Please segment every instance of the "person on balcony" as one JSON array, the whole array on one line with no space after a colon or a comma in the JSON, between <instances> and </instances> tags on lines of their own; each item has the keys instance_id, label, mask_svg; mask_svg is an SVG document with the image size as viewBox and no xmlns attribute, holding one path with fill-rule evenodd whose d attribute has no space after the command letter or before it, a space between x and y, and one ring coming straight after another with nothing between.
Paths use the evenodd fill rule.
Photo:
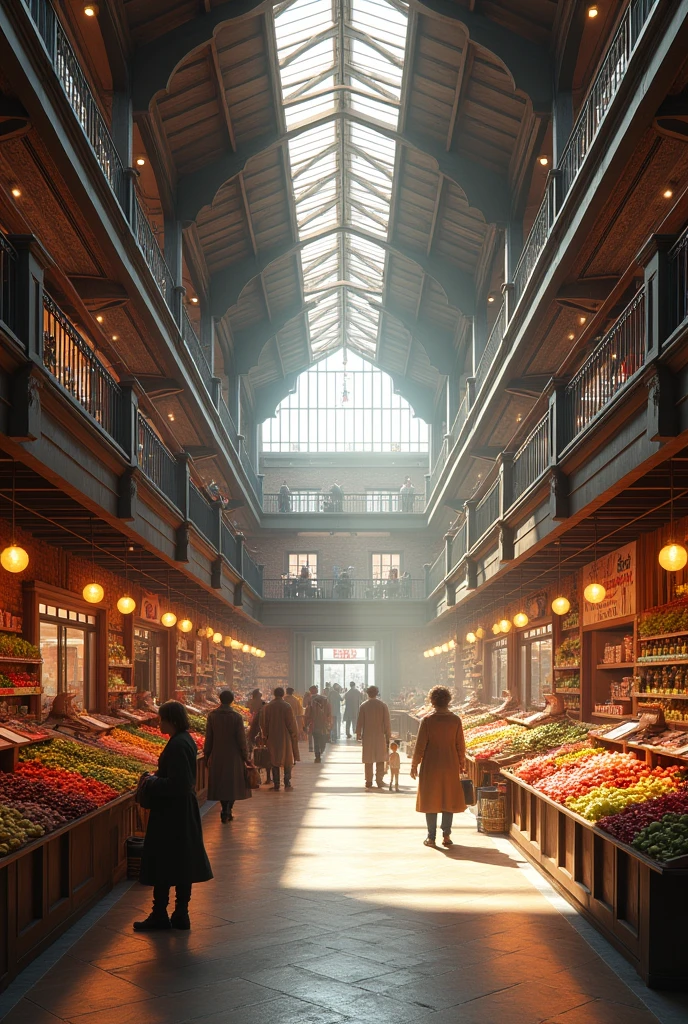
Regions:
<instances>
[{"instance_id":1,"label":"person on balcony","mask_svg":"<svg viewBox=\"0 0 688 1024\"><path fill-rule=\"evenodd\" d=\"M412 513L414 510L414 504L415 488L411 482L411 478L407 476L400 490L400 511L406 513Z\"/></svg>"},{"instance_id":2,"label":"person on balcony","mask_svg":"<svg viewBox=\"0 0 688 1024\"><path fill-rule=\"evenodd\" d=\"M281 513L288 513L292 511L292 505L291 492L285 480L281 486L278 495L278 511Z\"/></svg>"},{"instance_id":3,"label":"person on balcony","mask_svg":"<svg viewBox=\"0 0 688 1024\"><path fill-rule=\"evenodd\" d=\"M379 699L378 687L372 686L366 690L368 698L360 706L356 728L357 739L362 741L362 759L364 766L366 789L373 789L373 769L375 766L376 786L383 789L385 768L391 737L391 725L389 707Z\"/></svg>"},{"instance_id":4,"label":"person on balcony","mask_svg":"<svg viewBox=\"0 0 688 1024\"><path fill-rule=\"evenodd\" d=\"M384 596L385 598L391 599L399 597L400 590L399 571L397 567L392 567L389 569Z\"/></svg>"},{"instance_id":5,"label":"person on balcony","mask_svg":"<svg viewBox=\"0 0 688 1024\"><path fill-rule=\"evenodd\" d=\"M330 508L327 510L337 513L343 512L344 491L342 487L338 482L334 482L330 488Z\"/></svg>"},{"instance_id":6,"label":"person on balcony","mask_svg":"<svg viewBox=\"0 0 688 1024\"><path fill-rule=\"evenodd\" d=\"M311 597L313 593L313 583L312 574L309 566L305 563L301 568L297 582L296 591L296 597L306 598Z\"/></svg>"},{"instance_id":7,"label":"person on balcony","mask_svg":"<svg viewBox=\"0 0 688 1024\"><path fill-rule=\"evenodd\" d=\"M347 570L346 569L340 572L334 583L334 597L338 599L350 599L352 594L352 581Z\"/></svg>"}]
</instances>

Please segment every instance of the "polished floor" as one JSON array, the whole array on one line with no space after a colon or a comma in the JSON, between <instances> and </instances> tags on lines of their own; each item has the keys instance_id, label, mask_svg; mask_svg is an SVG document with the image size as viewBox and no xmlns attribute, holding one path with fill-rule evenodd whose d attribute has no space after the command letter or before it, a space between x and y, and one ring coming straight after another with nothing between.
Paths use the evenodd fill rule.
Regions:
<instances>
[{"instance_id":1,"label":"polished floor","mask_svg":"<svg viewBox=\"0 0 688 1024\"><path fill-rule=\"evenodd\" d=\"M359 748L353 742L330 747L323 765L313 765L305 749L290 792L262 790L236 807L236 821L222 826L215 807L204 817L205 835L216 879L193 890L191 933L132 934L131 922L148 910L150 890L135 884L17 1003L5 1018L8 1024L177 1024L202 1018L208 1024L343 1024L349 1022L455 1024L532 1024L657 1024L657 1018L537 887L512 847L478 835L470 812L457 818L451 851L425 849L423 820L414 810L415 787L402 760L402 793L363 790Z\"/></svg>"}]
</instances>

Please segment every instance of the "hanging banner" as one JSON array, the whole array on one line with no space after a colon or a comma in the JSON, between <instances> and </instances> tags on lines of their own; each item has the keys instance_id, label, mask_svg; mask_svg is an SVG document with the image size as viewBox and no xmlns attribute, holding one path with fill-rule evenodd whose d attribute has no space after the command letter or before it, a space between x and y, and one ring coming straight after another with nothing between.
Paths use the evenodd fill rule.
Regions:
<instances>
[{"instance_id":1,"label":"hanging banner","mask_svg":"<svg viewBox=\"0 0 688 1024\"><path fill-rule=\"evenodd\" d=\"M144 593L141 605L141 618L149 622L160 623L160 605L158 595Z\"/></svg>"},{"instance_id":2,"label":"hanging banner","mask_svg":"<svg viewBox=\"0 0 688 1024\"><path fill-rule=\"evenodd\" d=\"M594 582L602 584L607 592L604 600L598 604L591 604L583 598L583 625L592 625L635 614L636 608L636 581L637 577L636 556L636 541L630 543L600 558L583 569L582 589Z\"/></svg>"}]
</instances>

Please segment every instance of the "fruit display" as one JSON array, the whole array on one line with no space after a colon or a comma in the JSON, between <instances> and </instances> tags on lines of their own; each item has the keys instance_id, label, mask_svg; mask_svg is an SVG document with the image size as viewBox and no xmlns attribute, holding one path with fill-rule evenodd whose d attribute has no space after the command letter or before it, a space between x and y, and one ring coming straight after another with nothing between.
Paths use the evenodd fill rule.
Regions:
<instances>
[{"instance_id":1,"label":"fruit display","mask_svg":"<svg viewBox=\"0 0 688 1024\"><path fill-rule=\"evenodd\" d=\"M648 776L640 778L638 782L625 788L604 785L595 787L579 797L568 797L564 803L568 808L590 821L597 821L603 817L616 814L628 807L678 789L682 781L676 773L680 770L675 767L671 769L656 769Z\"/></svg>"},{"instance_id":2,"label":"fruit display","mask_svg":"<svg viewBox=\"0 0 688 1024\"><path fill-rule=\"evenodd\" d=\"M41 656L39 648L18 636L11 634L0 634L0 657L7 658L32 659L40 659Z\"/></svg>"},{"instance_id":3,"label":"fruit display","mask_svg":"<svg viewBox=\"0 0 688 1024\"><path fill-rule=\"evenodd\" d=\"M579 636L573 636L563 640L556 652L555 661L555 665L559 667L579 667L580 659L581 644Z\"/></svg>"},{"instance_id":4,"label":"fruit display","mask_svg":"<svg viewBox=\"0 0 688 1024\"><path fill-rule=\"evenodd\" d=\"M21 689L24 688L36 688L39 684L37 677L31 674L26 672L9 671L4 673L0 673L0 689L9 688Z\"/></svg>"},{"instance_id":5,"label":"fruit display","mask_svg":"<svg viewBox=\"0 0 688 1024\"><path fill-rule=\"evenodd\" d=\"M672 607L657 610L646 613L638 625L638 636L643 637L654 637L688 631L688 604L682 602Z\"/></svg>"},{"instance_id":6,"label":"fruit display","mask_svg":"<svg viewBox=\"0 0 688 1024\"><path fill-rule=\"evenodd\" d=\"M683 786L678 790L650 800L640 804L635 804L616 814L601 818L598 822L599 827L621 841L630 845L639 833L652 823L661 821L664 816L671 813L679 815L688 814L688 786Z\"/></svg>"},{"instance_id":7,"label":"fruit display","mask_svg":"<svg viewBox=\"0 0 688 1024\"><path fill-rule=\"evenodd\" d=\"M147 763L102 749L63 739L55 739L38 747L24 748L19 755L22 761L38 760L46 766L63 768L103 783L120 793L136 787L141 772L150 768Z\"/></svg>"},{"instance_id":8,"label":"fruit display","mask_svg":"<svg viewBox=\"0 0 688 1024\"><path fill-rule=\"evenodd\" d=\"M99 781L67 769L45 765L35 759L19 763L14 773L0 776L0 792L11 796L15 799L29 799L55 806L59 813L72 819L106 804L118 796L118 792L113 788ZM89 805L87 810L82 809L82 800L86 800Z\"/></svg>"},{"instance_id":9,"label":"fruit display","mask_svg":"<svg viewBox=\"0 0 688 1024\"><path fill-rule=\"evenodd\" d=\"M33 838L38 838L44 834L43 828L23 816L20 811L0 803L0 856L4 856L20 848Z\"/></svg>"},{"instance_id":10,"label":"fruit display","mask_svg":"<svg viewBox=\"0 0 688 1024\"><path fill-rule=\"evenodd\" d=\"M529 730L525 730L516 737L511 745L510 753L521 753L525 754L542 753L558 748L565 744L576 743L587 739L588 733L592 726L585 723L572 722L562 719L543 724Z\"/></svg>"},{"instance_id":11,"label":"fruit display","mask_svg":"<svg viewBox=\"0 0 688 1024\"><path fill-rule=\"evenodd\" d=\"M117 737L123 730L116 729L110 734L101 736L98 741L99 746L104 748L109 751L129 758L133 757L150 765L157 765L158 757L158 753L153 753L133 743L126 740L122 741Z\"/></svg>"},{"instance_id":12,"label":"fruit display","mask_svg":"<svg viewBox=\"0 0 688 1024\"><path fill-rule=\"evenodd\" d=\"M200 734L205 735L206 729L206 718L201 715L189 714L189 720L191 727L191 729Z\"/></svg>"},{"instance_id":13,"label":"fruit display","mask_svg":"<svg viewBox=\"0 0 688 1024\"><path fill-rule=\"evenodd\" d=\"M128 658L126 649L123 644L115 641L110 641L108 650L108 654L110 663L128 663Z\"/></svg>"},{"instance_id":14,"label":"fruit display","mask_svg":"<svg viewBox=\"0 0 688 1024\"><path fill-rule=\"evenodd\" d=\"M586 759L599 753L599 749L588 746L582 742L578 744L567 744L547 754L523 761L512 770L514 775L533 787L538 782L551 776L566 765L576 766Z\"/></svg>"},{"instance_id":15,"label":"fruit display","mask_svg":"<svg viewBox=\"0 0 688 1024\"><path fill-rule=\"evenodd\" d=\"M658 860L667 861L677 857L688 855L688 813L667 813L658 821L653 822L644 828L635 838L632 843L634 848Z\"/></svg>"}]
</instances>

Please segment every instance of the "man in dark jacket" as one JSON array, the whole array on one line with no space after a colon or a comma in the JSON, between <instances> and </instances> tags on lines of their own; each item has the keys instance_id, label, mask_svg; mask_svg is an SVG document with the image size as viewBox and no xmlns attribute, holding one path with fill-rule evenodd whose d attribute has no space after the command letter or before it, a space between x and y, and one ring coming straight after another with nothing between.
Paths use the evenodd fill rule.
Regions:
<instances>
[{"instance_id":1,"label":"man in dark jacket","mask_svg":"<svg viewBox=\"0 0 688 1024\"><path fill-rule=\"evenodd\" d=\"M232 808L236 800L243 800L252 796L251 789L246 786L244 768L249 761L246 732L241 715L231 708L235 695L229 690L223 690L220 694L220 707L210 713L207 718L204 753L208 770L208 799L221 801L221 819L223 823L233 820Z\"/></svg>"},{"instance_id":2,"label":"man in dark jacket","mask_svg":"<svg viewBox=\"0 0 688 1024\"><path fill-rule=\"evenodd\" d=\"M320 763L332 725L332 717L330 703L324 695L316 692L312 697L305 713L306 726L313 739L314 755L314 763Z\"/></svg>"},{"instance_id":3,"label":"man in dark jacket","mask_svg":"<svg viewBox=\"0 0 688 1024\"><path fill-rule=\"evenodd\" d=\"M363 695L354 682L351 682L349 689L346 693L344 699L345 706L344 711L344 720L347 738L351 738L351 731L355 731L359 708L363 699Z\"/></svg>"},{"instance_id":4,"label":"man in dark jacket","mask_svg":"<svg viewBox=\"0 0 688 1024\"><path fill-rule=\"evenodd\" d=\"M197 754L196 743L189 734L189 720L184 706L178 701L167 701L159 707L160 731L170 737L159 758L157 773L146 775L137 796L144 807L151 809L143 848L139 880L142 884L153 886L153 909L148 918L134 923L134 931L164 930L172 927L188 931L190 927L188 909L192 884L209 880L213 875L204 846L201 821L195 789ZM173 885L175 889L176 900L174 913L168 918L169 890Z\"/></svg>"}]
</instances>

